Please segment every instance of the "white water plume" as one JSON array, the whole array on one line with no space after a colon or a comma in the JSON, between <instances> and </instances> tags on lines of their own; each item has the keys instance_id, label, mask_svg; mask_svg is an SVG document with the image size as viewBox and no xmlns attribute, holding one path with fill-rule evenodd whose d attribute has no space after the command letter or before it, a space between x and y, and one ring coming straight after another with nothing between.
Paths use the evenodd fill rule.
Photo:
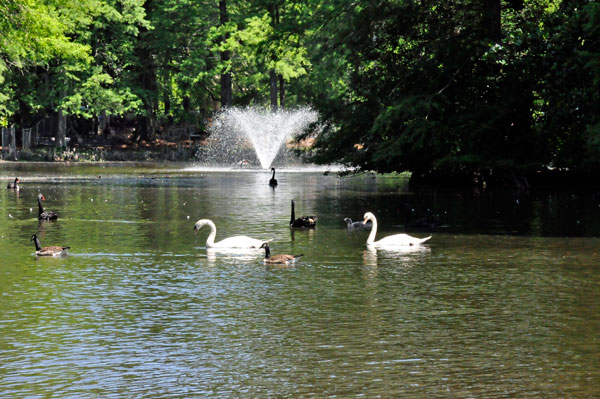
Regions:
<instances>
[{"instance_id":1,"label":"white water plume","mask_svg":"<svg viewBox=\"0 0 600 399\"><path fill-rule=\"evenodd\" d=\"M265 109L251 108L237 108L233 107L225 110L217 115L209 128L210 135L208 145L199 154L201 162L213 165L256 165L260 164L262 169L269 169L274 160L278 157L285 164L293 161L294 156L284 145L287 140L299 134L312 123L316 122L318 118L317 112L309 108L282 110L272 112Z\"/></svg>"}]
</instances>

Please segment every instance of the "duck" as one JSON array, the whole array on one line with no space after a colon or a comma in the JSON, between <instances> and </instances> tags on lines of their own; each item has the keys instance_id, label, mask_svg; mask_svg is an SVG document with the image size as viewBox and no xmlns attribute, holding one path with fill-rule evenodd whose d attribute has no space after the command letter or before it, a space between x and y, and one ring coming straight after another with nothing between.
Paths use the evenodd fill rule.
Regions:
<instances>
[{"instance_id":1,"label":"duck","mask_svg":"<svg viewBox=\"0 0 600 399\"><path fill-rule=\"evenodd\" d=\"M299 258L303 256L303 254L295 255L281 254L275 255L271 255L270 251L270 247L268 243L263 243L260 248L265 248L265 254L264 263L266 264L293 265Z\"/></svg>"},{"instance_id":2,"label":"duck","mask_svg":"<svg viewBox=\"0 0 600 399\"><path fill-rule=\"evenodd\" d=\"M293 199L291 202L291 218L289 223L290 227L295 228L316 228L317 217L313 216L302 216L296 219L295 216L295 205Z\"/></svg>"},{"instance_id":3,"label":"duck","mask_svg":"<svg viewBox=\"0 0 600 399\"><path fill-rule=\"evenodd\" d=\"M43 207L42 202L45 198L42 193L38 193L38 209L39 207L38 218L40 220L55 220L59 217L58 216L55 212L51 211L45 211Z\"/></svg>"},{"instance_id":4,"label":"duck","mask_svg":"<svg viewBox=\"0 0 600 399\"><path fill-rule=\"evenodd\" d=\"M347 229L360 229L364 230L372 228L372 224L371 222L365 223L361 221L353 222L352 219L348 218L344 218L344 222L346 223L347 227Z\"/></svg>"},{"instance_id":5,"label":"duck","mask_svg":"<svg viewBox=\"0 0 600 399\"><path fill-rule=\"evenodd\" d=\"M36 234L32 234L31 241L35 241L34 242L36 249L35 255L40 256L63 256L68 254L70 247L54 246L41 247L40 242Z\"/></svg>"},{"instance_id":6,"label":"duck","mask_svg":"<svg viewBox=\"0 0 600 399\"><path fill-rule=\"evenodd\" d=\"M18 184L20 181L19 177L15 178L14 182L9 182L7 186L7 189L19 190L20 188Z\"/></svg>"},{"instance_id":7,"label":"duck","mask_svg":"<svg viewBox=\"0 0 600 399\"><path fill-rule=\"evenodd\" d=\"M207 239L206 244L207 248L237 248L256 249L260 249L263 244L273 240L261 240L242 235L229 237L218 242L214 241L216 234L216 225L210 219L200 219L195 223L194 230L195 232L199 231L202 227L207 225L210 227L211 231Z\"/></svg>"},{"instance_id":8,"label":"duck","mask_svg":"<svg viewBox=\"0 0 600 399\"><path fill-rule=\"evenodd\" d=\"M273 173L272 177L269 182L269 185L272 187L274 187L278 185L278 183L276 179L275 178L275 168L272 167L271 169Z\"/></svg>"},{"instance_id":9,"label":"duck","mask_svg":"<svg viewBox=\"0 0 600 399\"><path fill-rule=\"evenodd\" d=\"M388 248L391 247L402 247L419 245L432 238L430 236L423 238L419 238L404 234L397 234L388 236L376 241L375 240L378 225L377 220L374 214L370 212L366 212L364 215L364 222L365 224L370 220L372 223L372 228L367 240L367 245L371 246Z\"/></svg>"}]
</instances>

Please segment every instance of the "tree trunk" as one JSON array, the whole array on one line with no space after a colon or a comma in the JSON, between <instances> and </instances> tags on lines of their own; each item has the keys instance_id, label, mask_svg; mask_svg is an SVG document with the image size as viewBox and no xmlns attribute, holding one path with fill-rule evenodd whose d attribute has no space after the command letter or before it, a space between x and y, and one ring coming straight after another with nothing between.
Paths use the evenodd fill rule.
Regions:
<instances>
[{"instance_id":1,"label":"tree trunk","mask_svg":"<svg viewBox=\"0 0 600 399\"><path fill-rule=\"evenodd\" d=\"M174 119L172 114L171 113L171 101L169 95L169 93L166 93L163 100L164 104L165 114L167 116L167 120L169 125L172 125Z\"/></svg>"},{"instance_id":2,"label":"tree trunk","mask_svg":"<svg viewBox=\"0 0 600 399\"><path fill-rule=\"evenodd\" d=\"M524 0L508 0L508 3L509 7L517 11L519 11L523 9L524 7Z\"/></svg>"},{"instance_id":3,"label":"tree trunk","mask_svg":"<svg viewBox=\"0 0 600 399\"><path fill-rule=\"evenodd\" d=\"M3 148L2 152L6 152L6 147L8 147L8 159L13 161L17 161L16 137L16 128L12 127L10 128L2 128L2 144Z\"/></svg>"},{"instance_id":4,"label":"tree trunk","mask_svg":"<svg viewBox=\"0 0 600 399\"><path fill-rule=\"evenodd\" d=\"M230 107L232 104L232 78L227 65L229 63L231 56L230 51L223 51L220 55L221 65L225 68L221 75L221 107ZM227 9L227 4L226 0L219 0L220 20L220 24L225 25L229 20ZM228 35L221 37L221 41L227 41Z\"/></svg>"},{"instance_id":5,"label":"tree trunk","mask_svg":"<svg viewBox=\"0 0 600 399\"><path fill-rule=\"evenodd\" d=\"M278 108L278 75L275 70L269 70L270 86L270 91L271 109L274 113ZM271 21L273 29L276 33L277 30L277 26L279 23L279 9L277 5L273 4L268 10L271 17ZM276 61L276 54L272 54L273 61ZM283 104L280 105L283 106Z\"/></svg>"},{"instance_id":6,"label":"tree trunk","mask_svg":"<svg viewBox=\"0 0 600 399\"><path fill-rule=\"evenodd\" d=\"M102 111L101 114L98 119L98 125L97 129L93 129L93 134L94 136L98 135L98 130L99 130L104 134L107 129L108 125L108 120L107 116L106 111Z\"/></svg>"},{"instance_id":7,"label":"tree trunk","mask_svg":"<svg viewBox=\"0 0 600 399\"><path fill-rule=\"evenodd\" d=\"M230 107L232 104L232 81L231 74L228 72L221 75L221 107ZM223 56L226 52L222 54L221 61L229 61L229 56L227 55Z\"/></svg>"},{"instance_id":8,"label":"tree trunk","mask_svg":"<svg viewBox=\"0 0 600 399\"><path fill-rule=\"evenodd\" d=\"M56 143L58 147L66 147L66 137L67 123L67 119L62 110L58 110L57 132Z\"/></svg>"},{"instance_id":9,"label":"tree trunk","mask_svg":"<svg viewBox=\"0 0 600 399\"><path fill-rule=\"evenodd\" d=\"M190 113L191 105L191 100L189 95L184 95L182 100L182 104L183 110L186 115Z\"/></svg>"},{"instance_id":10,"label":"tree trunk","mask_svg":"<svg viewBox=\"0 0 600 399\"><path fill-rule=\"evenodd\" d=\"M501 0L484 0L484 12L482 20L484 37L492 41L497 41L501 39Z\"/></svg>"},{"instance_id":11,"label":"tree trunk","mask_svg":"<svg viewBox=\"0 0 600 399\"><path fill-rule=\"evenodd\" d=\"M270 70L270 91L271 109L273 112L277 111L278 106L277 79L277 75L274 70Z\"/></svg>"},{"instance_id":12,"label":"tree trunk","mask_svg":"<svg viewBox=\"0 0 600 399\"><path fill-rule=\"evenodd\" d=\"M158 105L157 92L158 94L158 85L156 79L156 68L153 56L148 46L144 45L138 45L136 51L136 56L139 61L135 67L141 87L146 94L142 96L145 111L145 115L138 118L136 122L136 128L134 136L135 141L143 140L152 141L155 137L158 124L156 120ZM143 3L147 16L153 12L153 1L149 0ZM138 36L140 41L148 32L147 28L142 28L141 35Z\"/></svg>"},{"instance_id":13,"label":"tree trunk","mask_svg":"<svg viewBox=\"0 0 600 399\"><path fill-rule=\"evenodd\" d=\"M279 75L279 98L280 108L283 109L285 108L285 91L284 80L282 75Z\"/></svg>"},{"instance_id":14,"label":"tree trunk","mask_svg":"<svg viewBox=\"0 0 600 399\"><path fill-rule=\"evenodd\" d=\"M84 136L86 137L90 135L93 137L97 136L99 131L104 131L104 129L100 130L100 117L93 117L89 124L85 124L84 130L83 128L79 131L84 132ZM105 121L104 120L101 122L105 124Z\"/></svg>"},{"instance_id":15,"label":"tree trunk","mask_svg":"<svg viewBox=\"0 0 600 399\"><path fill-rule=\"evenodd\" d=\"M136 135L138 140L144 140L147 142L153 141L156 137L156 133L158 130L158 125L159 125L158 121L154 116L154 112L148 112L148 115L141 118L140 128L140 132Z\"/></svg>"}]
</instances>

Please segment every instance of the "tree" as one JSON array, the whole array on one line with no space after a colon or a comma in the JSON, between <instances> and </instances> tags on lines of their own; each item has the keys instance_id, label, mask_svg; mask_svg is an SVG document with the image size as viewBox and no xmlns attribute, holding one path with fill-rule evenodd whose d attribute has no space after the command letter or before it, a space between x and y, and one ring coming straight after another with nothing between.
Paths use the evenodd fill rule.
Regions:
<instances>
[{"instance_id":1,"label":"tree","mask_svg":"<svg viewBox=\"0 0 600 399\"><path fill-rule=\"evenodd\" d=\"M558 8L553 9L544 22L546 38L538 43L539 51L542 55L544 76L539 87L539 129L548 136L548 152L553 153L552 166L588 172L596 170L600 165L600 117L599 72L600 48L598 44L600 37L600 8L598 4L583 1L562 2Z\"/></svg>"},{"instance_id":2,"label":"tree","mask_svg":"<svg viewBox=\"0 0 600 399\"><path fill-rule=\"evenodd\" d=\"M230 50L226 49L223 49L220 54L222 66L221 79L221 107L227 107L231 106L233 101L232 96L232 77L229 68L229 62L231 58ZM219 3L220 26L226 26L229 21L229 17L227 9L227 4L226 0L220 0ZM229 38L229 34L226 31L220 40L224 42Z\"/></svg>"},{"instance_id":3,"label":"tree","mask_svg":"<svg viewBox=\"0 0 600 399\"><path fill-rule=\"evenodd\" d=\"M530 3L525 11L522 2L512 2L501 10L499 1L476 2L455 0L447 2L398 2L386 1L363 3L345 13L347 26L340 26L331 48L338 49L336 53L344 55L349 71L346 87L318 102L324 118L324 128L311 154L316 162L340 162L367 170L387 171L412 171L414 180L425 176L460 175L468 179L475 175L509 176L532 173L548 163L548 147L542 133L535 128L534 112L541 68L539 53L530 49L543 35L540 31L541 21L550 12L547 4Z\"/></svg>"},{"instance_id":4,"label":"tree","mask_svg":"<svg viewBox=\"0 0 600 399\"><path fill-rule=\"evenodd\" d=\"M14 98L11 102L19 105L14 120L23 126L30 126L36 120L48 115L57 115L57 133L59 145L65 145L65 139L68 115L92 119L102 112L121 114L138 108L138 102L127 79L127 71L131 62L131 44L140 27L146 23L140 1L90 0L75 2L59 0L44 2L20 2L16 16L32 26L31 33L39 43L32 51L15 51L19 73L9 73L9 85L13 87ZM38 23L45 24L41 28ZM48 38L45 34L53 36Z\"/></svg>"},{"instance_id":5,"label":"tree","mask_svg":"<svg viewBox=\"0 0 600 399\"><path fill-rule=\"evenodd\" d=\"M297 19L303 19L306 7L298 4L281 2L276 4L268 1L248 4L240 4L236 11L236 18L229 30L230 34L229 39L225 44L231 55L230 67L238 87L237 102L244 104L255 102L260 104L269 101L273 109L286 104L285 83L298 78L307 74L310 63L307 56L307 51L298 32Z\"/></svg>"},{"instance_id":6,"label":"tree","mask_svg":"<svg viewBox=\"0 0 600 399\"><path fill-rule=\"evenodd\" d=\"M24 1L12 0L5 0L0 5L0 83L3 83L3 89L0 95L0 119L7 121L11 118L21 119L19 113L18 105L36 108L36 100L30 96L20 96L19 86L14 83L22 81L21 77L28 71L49 67L54 59L69 59L84 63L89 61L90 47L84 44L73 42L70 37L70 22L60 18L58 9L62 4L58 2L45 2L37 0Z\"/></svg>"}]
</instances>

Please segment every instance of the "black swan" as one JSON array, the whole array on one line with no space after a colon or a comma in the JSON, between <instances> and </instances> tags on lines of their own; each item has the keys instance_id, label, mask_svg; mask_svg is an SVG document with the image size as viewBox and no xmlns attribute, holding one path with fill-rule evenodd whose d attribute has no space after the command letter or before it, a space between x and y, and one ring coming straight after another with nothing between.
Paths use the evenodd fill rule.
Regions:
<instances>
[{"instance_id":1,"label":"black swan","mask_svg":"<svg viewBox=\"0 0 600 399\"><path fill-rule=\"evenodd\" d=\"M417 219L408 223L409 227L417 229L434 230L443 229L448 227L441 219L438 215L434 214L428 209L426 216Z\"/></svg>"},{"instance_id":2,"label":"black swan","mask_svg":"<svg viewBox=\"0 0 600 399\"><path fill-rule=\"evenodd\" d=\"M55 220L59 217L58 216L55 212L51 211L44 211L43 205L42 204L42 200L46 200L42 193L38 193L38 206L39 210L38 217L39 220Z\"/></svg>"},{"instance_id":3,"label":"black swan","mask_svg":"<svg viewBox=\"0 0 600 399\"><path fill-rule=\"evenodd\" d=\"M347 229L360 229L364 230L369 229L372 227L372 223L369 221L366 223L360 221L356 222L354 222L349 218L345 218L344 221L347 225Z\"/></svg>"},{"instance_id":4,"label":"black swan","mask_svg":"<svg viewBox=\"0 0 600 399\"><path fill-rule=\"evenodd\" d=\"M273 173L272 177L269 182L269 185L273 187L277 186L278 184L277 180L275 178L275 168L271 168L271 169Z\"/></svg>"},{"instance_id":5,"label":"black swan","mask_svg":"<svg viewBox=\"0 0 600 399\"><path fill-rule=\"evenodd\" d=\"M52 246L42 247L38 238L34 233L31 238L31 241L35 241L34 242L36 249L35 255L40 256L60 256L67 255L68 249L71 247Z\"/></svg>"},{"instance_id":6,"label":"black swan","mask_svg":"<svg viewBox=\"0 0 600 399\"><path fill-rule=\"evenodd\" d=\"M291 202L291 212L290 227L297 228L315 228L317 219L315 216L302 216L296 219L295 216L295 207L293 199Z\"/></svg>"},{"instance_id":7,"label":"black swan","mask_svg":"<svg viewBox=\"0 0 600 399\"><path fill-rule=\"evenodd\" d=\"M303 256L303 254L297 255L289 255L285 254L271 255L270 252L270 248L268 243L264 243L260 248L265 248L265 253L264 264L282 264L286 265L293 264L301 257Z\"/></svg>"},{"instance_id":8,"label":"black swan","mask_svg":"<svg viewBox=\"0 0 600 399\"><path fill-rule=\"evenodd\" d=\"M19 188L18 184L20 181L18 177L16 178L15 178L14 182L9 182L7 186L7 189L14 189L19 190Z\"/></svg>"}]
</instances>

